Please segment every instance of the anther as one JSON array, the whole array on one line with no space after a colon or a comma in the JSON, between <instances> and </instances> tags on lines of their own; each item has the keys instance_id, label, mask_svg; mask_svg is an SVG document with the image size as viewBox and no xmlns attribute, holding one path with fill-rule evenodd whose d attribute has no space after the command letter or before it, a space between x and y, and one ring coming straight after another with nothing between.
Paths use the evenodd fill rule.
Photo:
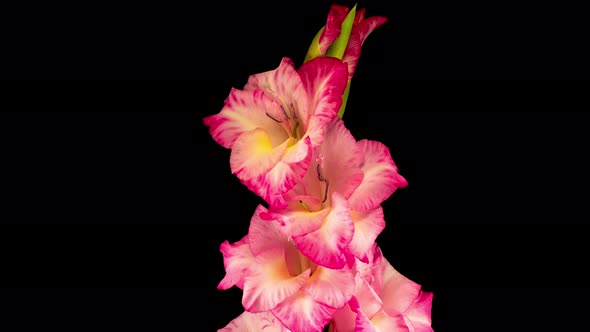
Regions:
<instances>
[{"instance_id":1,"label":"anther","mask_svg":"<svg viewBox=\"0 0 590 332\"><path fill-rule=\"evenodd\" d=\"M270 118L278 123L282 123L282 122L272 116L267 112L266 111L266 115Z\"/></svg>"},{"instance_id":2,"label":"anther","mask_svg":"<svg viewBox=\"0 0 590 332\"><path fill-rule=\"evenodd\" d=\"M287 113L283 106L281 105L280 107L286 119L290 119L290 118Z\"/></svg>"}]
</instances>

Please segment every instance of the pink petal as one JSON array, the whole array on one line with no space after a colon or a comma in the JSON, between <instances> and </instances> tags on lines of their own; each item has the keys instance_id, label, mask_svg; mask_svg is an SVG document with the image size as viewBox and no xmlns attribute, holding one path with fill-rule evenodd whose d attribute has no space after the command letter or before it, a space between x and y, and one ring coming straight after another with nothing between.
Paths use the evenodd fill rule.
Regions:
<instances>
[{"instance_id":1,"label":"pink petal","mask_svg":"<svg viewBox=\"0 0 590 332\"><path fill-rule=\"evenodd\" d=\"M349 245L349 251L366 264L369 262L369 254L374 244L376 239L385 227L385 223L383 210L381 206L377 206L379 207L365 211L351 211L350 214L354 223L354 234L352 240Z\"/></svg>"},{"instance_id":2,"label":"pink petal","mask_svg":"<svg viewBox=\"0 0 590 332\"><path fill-rule=\"evenodd\" d=\"M303 176L308 168L311 157L311 142L308 137L296 143L297 149L302 149L303 152L299 151L298 153L305 154L305 158L297 162L289 163L284 160L279 161L270 171L258 177L242 181L247 187L265 200L270 206L274 206L280 208L284 208L287 206L284 196Z\"/></svg>"},{"instance_id":3,"label":"pink petal","mask_svg":"<svg viewBox=\"0 0 590 332\"><path fill-rule=\"evenodd\" d=\"M371 286L368 280L362 278L357 274L355 277L355 281L356 289L354 298L356 302L350 305L354 312L355 308L353 304L358 303L363 312L369 317L371 317L383 309L383 303L381 299L375 290Z\"/></svg>"},{"instance_id":4,"label":"pink petal","mask_svg":"<svg viewBox=\"0 0 590 332\"><path fill-rule=\"evenodd\" d=\"M258 74L251 75L243 89L250 90L260 89L265 91L266 95L284 107L285 111L289 112L294 111L298 119L307 119L309 114L307 101L308 97L300 77L296 70L292 60L284 56L276 69ZM302 126L305 127L307 123L303 123Z\"/></svg>"},{"instance_id":5,"label":"pink petal","mask_svg":"<svg viewBox=\"0 0 590 332\"><path fill-rule=\"evenodd\" d=\"M387 17L375 16L364 19L365 12L364 8L357 11L354 24L350 35L348 44L342 59L348 66L349 78L351 78L356 70L357 64L359 60L361 52L361 48L365 40L370 33L387 21Z\"/></svg>"},{"instance_id":6,"label":"pink petal","mask_svg":"<svg viewBox=\"0 0 590 332\"><path fill-rule=\"evenodd\" d=\"M264 252L280 248L284 248L289 243L287 238L279 232L279 224L261 219L261 214L267 213L267 209L259 204L251 219L248 233L250 249L253 256L257 256Z\"/></svg>"},{"instance_id":7,"label":"pink petal","mask_svg":"<svg viewBox=\"0 0 590 332\"><path fill-rule=\"evenodd\" d=\"M323 144L320 147L320 164L323 177L329 179L329 187L331 192L337 192L347 200L363 181L363 172L360 167L363 162L363 152L350 132L344 125L343 119L336 118L326 126L326 133Z\"/></svg>"},{"instance_id":8,"label":"pink petal","mask_svg":"<svg viewBox=\"0 0 590 332\"><path fill-rule=\"evenodd\" d=\"M327 21L318 41L319 45L320 52L323 56L326 53L329 47L340 35L343 21L344 21L349 11L349 7L338 5L332 5L328 14Z\"/></svg>"},{"instance_id":9,"label":"pink petal","mask_svg":"<svg viewBox=\"0 0 590 332\"><path fill-rule=\"evenodd\" d=\"M314 301L310 296L303 292L299 291L286 300L279 304L276 308L272 309L272 313L289 329L293 331L321 332L331 319L336 309L330 307L326 305Z\"/></svg>"},{"instance_id":10,"label":"pink petal","mask_svg":"<svg viewBox=\"0 0 590 332\"><path fill-rule=\"evenodd\" d=\"M272 219L277 220L280 224L282 233L289 237L303 235L315 231L319 229L330 212L329 208L324 209L316 212L310 212L302 208L295 210L289 210L291 209L275 212L271 212ZM309 203L313 198L309 198L304 200Z\"/></svg>"},{"instance_id":11,"label":"pink petal","mask_svg":"<svg viewBox=\"0 0 590 332\"><path fill-rule=\"evenodd\" d=\"M380 332L388 332L392 331L399 332L414 332L409 329L402 317L398 316L391 317L384 312L380 311L371 318L370 323L375 329L375 331ZM366 331L363 325L359 325L359 322L364 322L366 325L366 320L363 319L364 317L357 321L357 331Z\"/></svg>"},{"instance_id":12,"label":"pink petal","mask_svg":"<svg viewBox=\"0 0 590 332\"><path fill-rule=\"evenodd\" d=\"M371 33L380 26L389 20L385 17L379 16L372 16L364 19L364 10L357 13L358 18L363 17L363 19L359 20L354 26L358 29L360 38L361 44L364 43L369 34Z\"/></svg>"},{"instance_id":13,"label":"pink petal","mask_svg":"<svg viewBox=\"0 0 590 332\"><path fill-rule=\"evenodd\" d=\"M223 255L226 274L217 287L218 289L223 290L228 289L235 285L240 288L243 288L244 277L249 266L253 264L255 260L249 246L248 236L244 236L242 239L232 245L228 241L224 241L219 248Z\"/></svg>"},{"instance_id":14,"label":"pink petal","mask_svg":"<svg viewBox=\"0 0 590 332\"><path fill-rule=\"evenodd\" d=\"M352 209L361 211L371 209L376 207L389 197L396 189L406 187L407 181L398 173L398 169L390 155L389 148L380 142L363 139L357 143L366 158L361 168L364 174L363 181L348 199Z\"/></svg>"},{"instance_id":15,"label":"pink petal","mask_svg":"<svg viewBox=\"0 0 590 332\"><path fill-rule=\"evenodd\" d=\"M223 328L218 330L218 332L249 332L253 331L276 332L290 332L285 326L268 311L257 313L252 313L245 311Z\"/></svg>"},{"instance_id":16,"label":"pink petal","mask_svg":"<svg viewBox=\"0 0 590 332\"><path fill-rule=\"evenodd\" d=\"M342 96L347 85L348 76L347 65L337 58L329 57L317 57L303 64L298 70L309 99L309 104L310 116L316 117L319 121L318 125L325 125L336 117L342 102Z\"/></svg>"},{"instance_id":17,"label":"pink petal","mask_svg":"<svg viewBox=\"0 0 590 332\"><path fill-rule=\"evenodd\" d=\"M289 145L293 144L293 138L288 139L278 146L273 147L270 137L264 129L258 128L241 134L234 142L230 158L230 165L232 172L238 176L241 180L246 180L263 175L268 172L280 161Z\"/></svg>"},{"instance_id":18,"label":"pink petal","mask_svg":"<svg viewBox=\"0 0 590 332\"><path fill-rule=\"evenodd\" d=\"M269 135L272 145L276 146L285 141L288 137L287 133L281 125L269 117L267 113L271 114L280 111L279 105L266 96L262 90L245 91L232 89L229 95L225 101L224 106L220 112L214 115L208 116L203 119L205 125L209 127L209 132L215 141L226 148L231 148L238 137L244 133L259 128L264 129Z\"/></svg>"},{"instance_id":19,"label":"pink petal","mask_svg":"<svg viewBox=\"0 0 590 332\"><path fill-rule=\"evenodd\" d=\"M266 311L272 309L287 298L299 290L310 276L310 269L305 270L304 272L296 276L291 276L285 262L285 253L283 248L279 248L265 251L256 256L256 262L249 269L250 274L245 278L243 291L242 304L247 311L254 312Z\"/></svg>"},{"instance_id":20,"label":"pink petal","mask_svg":"<svg viewBox=\"0 0 590 332\"><path fill-rule=\"evenodd\" d=\"M314 272L304 287L303 290L308 294L316 301L337 309L345 306L352 296L355 288L354 275L349 269L345 268L338 270L334 270L319 266Z\"/></svg>"},{"instance_id":21,"label":"pink petal","mask_svg":"<svg viewBox=\"0 0 590 332\"><path fill-rule=\"evenodd\" d=\"M433 330L431 326L432 321L431 318L431 313L433 294L432 292L427 292L421 291L420 294L416 300L410 307L408 311L404 315L404 319L406 323L410 328L411 332L432 332Z\"/></svg>"},{"instance_id":22,"label":"pink petal","mask_svg":"<svg viewBox=\"0 0 590 332\"><path fill-rule=\"evenodd\" d=\"M310 233L298 236L294 236L293 240L304 255L316 264L334 269L340 269L345 265L346 261L344 251L352 238L354 230L354 225L349 213L348 205L342 196L337 193L332 193L332 207L323 224L319 229Z\"/></svg>"},{"instance_id":23,"label":"pink petal","mask_svg":"<svg viewBox=\"0 0 590 332\"><path fill-rule=\"evenodd\" d=\"M394 269L384 256L382 260L384 278L383 279L384 284L380 295L384 304L384 310L389 316L401 315L405 314L413 306L415 302L423 296L420 285L412 281ZM419 308L424 308L424 304L428 304L428 295L420 303ZM418 312L424 312L423 310Z\"/></svg>"},{"instance_id":24,"label":"pink petal","mask_svg":"<svg viewBox=\"0 0 590 332\"><path fill-rule=\"evenodd\" d=\"M332 320L333 328L333 332L353 332L355 328L356 322L356 318L357 314L351 310L349 305L347 305L342 308L336 311Z\"/></svg>"}]
</instances>

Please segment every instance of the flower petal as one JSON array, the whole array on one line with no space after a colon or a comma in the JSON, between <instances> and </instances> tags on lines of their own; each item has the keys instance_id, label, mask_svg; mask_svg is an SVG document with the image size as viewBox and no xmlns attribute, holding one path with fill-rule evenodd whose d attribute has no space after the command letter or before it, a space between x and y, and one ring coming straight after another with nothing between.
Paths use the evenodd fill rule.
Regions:
<instances>
[{"instance_id":1,"label":"flower petal","mask_svg":"<svg viewBox=\"0 0 590 332\"><path fill-rule=\"evenodd\" d=\"M326 305L314 301L312 297L301 291L299 291L272 309L272 313L289 329L293 331L321 332L331 319L336 309L330 307Z\"/></svg>"},{"instance_id":2,"label":"flower petal","mask_svg":"<svg viewBox=\"0 0 590 332\"><path fill-rule=\"evenodd\" d=\"M349 245L349 251L366 264L369 262L369 254L378 236L383 230L385 226L384 214L381 205L376 208L365 211L351 211L350 214L354 224L354 234L352 240Z\"/></svg>"},{"instance_id":3,"label":"flower petal","mask_svg":"<svg viewBox=\"0 0 590 332\"><path fill-rule=\"evenodd\" d=\"M349 78L352 78L357 66L361 52L361 48L368 35L387 21L387 17L375 16L364 18L365 12L364 7L356 12L354 24L350 35L348 44L342 59L348 66Z\"/></svg>"},{"instance_id":4,"label":"flower petal","mask_svg":"<svg viewBox=\"0 0 590 332\"><path fill-rule=\"evenodd\" d=\"M296 143L297 148L303 150L298 152L305 155L305 158L296 162L289 163L284 160L279 161L270 171L255 178L242 181L249 189L261 197L271 206L279 208L285 208L287 204L285 200L284 196L304 175L309 165L311 158L311 143L309 138L305 138Z\"/></svg>"},{"instance_id":5,"label":"flower petal","mask_svg":"<svg viewBox=\"0 0 590 332\"><path fill-rule=\"evenodd\" d=\"M389 316L401 315L405 314L421 295L421 286L407 278L396 270L392 266L385 257L382 258L383 274L384 276L383 281L384 283L383 288L380 294L384 304L384 310Z\"/></svg>"},{"instance_id":6,"label":"flower petal","mask_svg":"<svg viewBox=\"0 0 590 332\"><path fill-rule=\"evenodd\" d=\"M273 250L279 248L285 248L289 243L287 237L280 233L278 224L273 222L268 222L260 217L265 213L267 213L267 209L263 205L259 205L251 219L248 233L250 249L253 256L257 256L264 252Z\"/></svg>"},{"instance_id":7,"label":"flower petal","mask_svg":"<svg viewBox=\"0 0 590 332\"><path fill-rule=\"evenodd\" d=\"M328 208L315 212L309 212L302 208L300 209L291 209L269 213L273 220L277 220L281 226L281 232L287 236L290 237L302 235L315 231L319 229L330 212ZM300 200L304 203L310 201L314 198L310 198L306 200Z\"/></svg>"},{"instance_id":8,"label":"flower petal","mask_svg":"<svg viewBox=\"0 0 590 332\"><path fill-rule=\"evenodd\" d=\"M245 277L243 292L242 303L246 310L252 312L258 312L270 310L300 289L303 285L310 275L310 269L305 270L304 272L296 276L290 276L285 260L285 253L283 248L275 248L277 249L268 250L257 255L255 263L249 269L249 275Z\"/></svg>"},{"instance_id":9,"label":"flower petal","mask_svg":"<svg viewBox=\"0 0 590 332\"><path fill-rule=\"evenodd\" d=\"M342 24L346 17L349 11L348 7L340 5L331 5L327 18L326 24L320 36L319 41L319 47L321 55L325 54L329 47L339 36L342 28Z\"/></svg>"},{"instance_id":10,"label":"flower petal","mask_svg":"<svg viewBox=\"0 0 590 332\"><path fill-rule=\"evenodd\" d=\"M367 210L377 207L393 193L396 189L406 187L407 181L398 173L398 169L390 155L389 148L380 142L363 139L357 143L366 158L361 168L364 173L363 181L348 199L352 209L360 211Z\"/></svg>"},{"instance_id":11,"label":"flower petal","mask_svg":"<svg viewBox=\"0 0 590 332\"><path fill-rule=\"evenodd\" d=\"M354 230L354 225L349 213L348 205L345 199L337 193L332 193L332 207L323 224L318 230L302 235L293 237L293 240L304 255L316 264L334 269L341 269L346 263L346 258L344 251L352 238Z\"/></svg>"},{"instance_id":12,"label":"flower petal","mask_svg":"<svg viewBox=\"0 0 590 332\"><path fill-rule=\"evenodd\" d=\"M303 64L298 70L309 99L309 107L310 115L319 121L313 125L323 126L336 117L342 102L342 97L348 81L348 73L347 65L337 58L329 57L317 57ZM312 136L312 141L313 147L322 142L316 142ZM304 123L312 125L309 120Z\"/></svg>"},{"instance_id":13,"label":"flower petal","mask_svg":"<svg viewBox=\"0 0 590 332\"><path fill-rule=\"evenodd\" d=\"M254 331L273 332L291 332L269 311L257 313L252 313L245 311L223 328L218 330L218 332L250 332Z\"/></svg>"},{"instance_id":14,"label":"flower petal","mask_svg":"<svg viewBox=\"0 0 590 332\"><path fill-rule=\"evenodd\" d=\"M346 268L339 270L334 270L319 266L314 272L304 287L303 290L318 302L325 304L333 308L343 308L351 298L354 292L355 287L354 276L351 270Z\"/></svg>"},{"instance_id":15,"label":"flower petal","mask_svg":"<svg viewBox=\"0 0 590 332\"><path fill-rule=\"evenodd\" d=\"M232 245L228 241L224 241L219 248L223 255L224 261L224 265L226 273L224 277L218 285L218 289L223 290L228 289L235 285L240 288L243 288L244 277L246 273L247 268L252 265L255 259L250 250L248 238L247 234L242 239Z\"/></svg>"},{"instance_id":16,"label":"flower petal","mask_svg":"<svg viewBox=\"0 0 590 332\"><path fill-rule=\"evenodd\" d=\"M273 146L278 145L287 139L288 135L282 126L267 115L275 113L280 109L279 105L266 96L262 90L245 91L232 88L230 93L225 101L224 106L220 112L216 114L208 116L203 119L205 125L209 127L209 132L215 141L226 148L230 149L238 137L244 133L259 128L263 128L269 135Z\"/></svg>"},{"instance_id":17,"label":"flower petal","mask_svg":"<svg viewBox=\"0 0 590 332\"><path fill-rule=\"evenodd\" d=\"M286 140L278 146L273 147L270 137L264 129L260 128L255 129L241 134L235 141L232 147L232 151L230 157L230 165L232 172L238 176L241 180L246 180L260 176L270 171L282 158L289 145L293 143L292 138Z\"/></svg>"},{"instance_id":18,"label":"flower petal","mask_svg":"<svg viewBox=\"0 0 590 332\"><path fill-rule=\"evenodd\" d=\"M283 57L279 65L276 69L250 76L243 90L251 90L260 89L265 91L266 95L277 102L284 107L284 111L288 112L289 117L293 115L291 112L295 112L295 116L299 119L308 119L309 106L306 102L308 97L300 77L295 68L293 61L287 57Z\"/></svg>"},{"instance_id":19,"label":"flower petal","mask_svg":"<svg viewBox=\"0 0 590 332\"><path fill-rule=\"evenodd\" d=\"M405 322L410 328L412 332L433 332L432 326L431 313L433 294L432 292L427 292L421 291L420 294L414 303L410 306L409 310L405 312L404 318Z\"/></svg>"},{"instance_id":20,"label":"flower petal","mask_svg":"<svg viewBox=\"0 0 590 332\"><path fill-rule=\"evenodd\" d=\"M323 176L329 180L329 188L331 192L337 192L347 200L363 181L363 172L360 167L363 162L363 152L350 132L344 125L343 119L336 118L326 126L326 133L324 141L319 150L320 166Z\"/></svg>"}]
</instances>

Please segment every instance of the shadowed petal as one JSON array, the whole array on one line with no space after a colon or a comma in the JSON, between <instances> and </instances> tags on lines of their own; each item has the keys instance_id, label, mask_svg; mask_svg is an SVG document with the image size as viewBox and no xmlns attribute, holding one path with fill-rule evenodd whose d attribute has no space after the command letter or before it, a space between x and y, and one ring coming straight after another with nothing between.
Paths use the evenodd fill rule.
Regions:
<instances>
[{"instance_id":1,"label":"shadowed petal","mask_svg":"<svg viewBox=\"0 0 590 332\"><path fill-rule=\"evenodd\" d=\"M276 308L272 309L272 313L289 329L293 331L318 332L322 331L325 325L327 325L336 309L330 307L315 301L310 296L303 292L299 291L278 305Z\"/></svg>"},{"instance_id":2,"label":"shadowed petal","mask_svg":"<svg viewBox=\"0 0 590 332\"><path fill-rule=\"evenodd\" d=\"M254 331L273 332L290 332L283 324L268 311L257 313L251 313L246 311L233 320L226 326L223 328L218 330L218 332L250 332Z\"/></svg>"}]
</instances>

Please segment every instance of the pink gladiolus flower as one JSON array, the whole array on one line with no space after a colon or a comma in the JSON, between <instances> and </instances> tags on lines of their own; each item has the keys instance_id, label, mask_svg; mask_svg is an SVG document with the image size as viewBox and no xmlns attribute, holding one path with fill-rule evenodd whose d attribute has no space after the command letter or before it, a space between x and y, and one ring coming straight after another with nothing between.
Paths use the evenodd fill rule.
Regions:
<instances>
[{"instance_id":1,"label":"pink gladiolus flower","mask_svg":"<svg viewBox=\"0 0 590 332\"><path fill-rule=\"evenodd\" d=\"M348 66L348 70L349 78L352 78L357 66L361 52L361 47L368 35L387 21L387 17L377 16L365 17L366 9L362 8L356 11L354 21L348 42L342 59ZM329 47L340 35L342 24L350 10L348 7L339 5L332 5L329 12L326 24L318 40L319 51L321 55L325 55Z\"/></svg>"},{"instance_id":2,"label":"pink gladiolus flower","mask_svg":"<svg viewBox=\"0 0 590 332\"><path fill-rule=\"evenodd\" d=\"M431 321L431 311L433 294L422 290L420 285L412 281L398 272L393 267L383 256L381 250L375 245L372 251L370 264L365 264L357 260L356 271L356 287L355 294L347 306L335 313L333 321L334 327L334 332L387 331L432 332Z\"/></svg>"},{"instance_id":3,"label":"pink gladiolus flower","mask_svg":"<svg viewBox=\"0 0 590 332\"><path fill-rule=\"evenodd\" d=\"M209 131L215 141L226 148L231 149L230 162L231 171L250 189L272 206L284 207L286 203L282 196L288 191L303 177L310 163L313 148L321 144L323 137L323 127L336 117L342 102L342 95L347 85L347 66L337 59L329 57L319 57L306 63L296 70L291 60L284 57L277 69L251 76L243 90L232 89L220 112L204 118L205 125L209 126Z\"/></svg>"},{"instance_id":4,"label":"pink gladiolus flower","mask_svg":"<svg viewBox=\"0 0 590 332\"><path fill-rule=\"evenodd\" d=\"M221 246L226 274L218 286L219 289L227 289L235 285L243 290L242 303L246 311L252 314L269 313L284 325L288 329L294 331L320 331L332 318L335 311L345 306L351 299L355 285L353 272L347 267L337 270L329 269L315 264L305 257L287 237L280 233L278 224L265 221L258 216L268 210L260 204L252 217L248 234L233 245L225 241ZM242 319L252 324L259 322L258 316L247 315ZM238 321L236 327L242 324Z\"/></svg>"},{"instance_id":5,"label":"pink gladiolus flower","mask_svg":"<svg viewBox=\"0 0 590 332\"><path fill-rule=\"evenodd\" d=\"M310 167L303 178L285 197L289 207L285 209L270 208L268 213L262 213L261 218L271 221L276 220L281 226L280 231L293 241L302 253L316 264L333 269L339 269L356 257L365 262L376 238L385 226L381 204L386 199L398 188L404 188L408 183L399 173L386 146L378 142L369 140L356 141L350 132L345 128L343 120L336 118L326 127L325 140L314 152Z\"/></svg>"}]
</instances>

